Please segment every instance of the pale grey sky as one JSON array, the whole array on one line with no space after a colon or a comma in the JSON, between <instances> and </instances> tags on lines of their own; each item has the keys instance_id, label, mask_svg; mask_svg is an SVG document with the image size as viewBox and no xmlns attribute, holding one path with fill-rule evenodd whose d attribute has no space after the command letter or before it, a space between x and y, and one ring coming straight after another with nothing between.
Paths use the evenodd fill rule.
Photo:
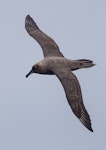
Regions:
<instances>
[{"instance_id":1,"label":"pale grey sky","mask_svg":"<svg viewBox=\"0 0 106 150\"><path fill-rule=\"evenodd\" d=\"M75 150L79 149L84 150L106 150L106 101L105 99L106 85L105 81L106 73L106 0L74 0L76 1L68 0L52 0L54 1L46 0L45 1L39 0L17 0L19 1L13 0L8 1L6 0L0 0L0 36L1 40L0 49L1 53L0 58L1 75L0 80L1 91L0 108L0 149L3 150L57 150ZM82 88L84 103L91 117L94 133L89 132L79 121L73 114L67 102L64 91L61 84L55 76L46 76L34 74L27 79L25 77L26 73L30 70L32 65L43 58L43 54L40 47L27 33L24 27L25 18L27 14L30 14L42 30L50 36L56 41L65 57L72 59L79 59L84 58L93 60L97 65L89 69L84 69L76 71L75 72Z\"/></svg>"}]
</instances>

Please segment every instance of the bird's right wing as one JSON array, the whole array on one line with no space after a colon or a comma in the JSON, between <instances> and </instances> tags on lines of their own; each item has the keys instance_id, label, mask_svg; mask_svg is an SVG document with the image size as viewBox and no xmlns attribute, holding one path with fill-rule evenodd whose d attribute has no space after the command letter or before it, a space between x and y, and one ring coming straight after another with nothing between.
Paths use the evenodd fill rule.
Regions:
<instances>
[{"instance_id":1,"label":"bird's right wing","mask_svg":"<svg viewBox=\"0 0 106 150\"><path fill-rule=\"evenodd\" d=\"M31 36L39 43L42 48L44 56L45 57L56 56L60 57L64 57L62 53L60 51L58 46L53 39L49 37L49 36L42 32L32 18L28 15L27 14L25 21L25 27L30 36Z\"/></svg>"},{"instance_id":2,"label":"bird's right wing","mask_svg":"<svg viewBox=\"0 0 106 150\"><path fill-rule=\"evenodd\" d=\"M71 107L73 112L86 128L93 132L91 125L91 122L90 117L84 105L82 97L81 89L78 81L75 75L71 72L70 68L62 67L64 68L56 68L56 65L53 69L52 67L52 71L54 72L61 82L64 88L68 102Z\"/></svg>"}]
</instances>

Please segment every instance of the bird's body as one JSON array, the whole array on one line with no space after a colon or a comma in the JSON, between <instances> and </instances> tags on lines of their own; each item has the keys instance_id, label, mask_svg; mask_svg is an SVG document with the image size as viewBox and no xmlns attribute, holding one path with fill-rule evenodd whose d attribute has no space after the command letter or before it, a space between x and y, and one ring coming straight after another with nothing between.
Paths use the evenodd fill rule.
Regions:
<instances>
[{"instance_id":1,"label":"bird's body","mask_svg":"<svg viewBox=\"0 0 106 150\"><path fill-rule=\"evenodd\" d=\"M87 112L83 103L81 89L78 81L76 77L72 72L73 71L82 68L86 68L94 66L93 62L90 60L83 59L77 60L70 60L64 57L62 53L60 52L59 48L53 39L52 39L40 30L36 24L30 16L29 15L26 17L25 24L26 29L31 36L39 43L42 48L44 55L44 59L34 65L33 64L31 71L25 76L27 77L32 73L46 74L51 75L56 75L61 82L65 91L66 96L69 104L72 109L73 113L77 116L86 128L93 132L91 125L91 121L88 112Z\"/></svg>"}]
</instances>

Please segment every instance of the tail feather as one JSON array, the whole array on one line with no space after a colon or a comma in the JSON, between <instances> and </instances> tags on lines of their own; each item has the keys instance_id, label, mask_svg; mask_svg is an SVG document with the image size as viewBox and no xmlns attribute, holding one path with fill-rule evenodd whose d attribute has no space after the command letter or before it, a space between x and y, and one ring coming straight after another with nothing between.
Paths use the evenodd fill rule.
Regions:
<instances>
[{"instance_id":1,"label":"tail feather","mask_svg":"<svg viewBox=\"0 0 106 150\"><path fill-rule=\"evenodd\" d=\"M80 61L80 68L86 68L91 67L95 65L92 60L82 59L77 60Z\"/></svg>"},{"instance_id":2,"label":"tail feather","mask_svg":"<svg viewBox=\"0 0 106 150\"><path fill-rule=\"evenodd\" d=\"M95 65L92 60L82 59L77 60L71 61L71 69L72 71L83 68L87 68L91 67Z\"/></svg>"}]
</instances>

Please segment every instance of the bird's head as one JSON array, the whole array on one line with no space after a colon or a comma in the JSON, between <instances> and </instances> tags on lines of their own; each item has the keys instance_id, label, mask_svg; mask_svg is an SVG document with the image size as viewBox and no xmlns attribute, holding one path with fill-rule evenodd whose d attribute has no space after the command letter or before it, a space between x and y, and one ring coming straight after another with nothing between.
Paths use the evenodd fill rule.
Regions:
<instances>
[{"instance_id":1,"label":"bird's head","mask_svg":"<svg viewBox=\"0 0 106 150\"><path fill-rule=\"evenodd\" d=\"M32 67L32 68L28 74L27 73L26 78L33 73L39 73L39 65L37 64L33 66Z\"/></svg>"}]
</instances>

